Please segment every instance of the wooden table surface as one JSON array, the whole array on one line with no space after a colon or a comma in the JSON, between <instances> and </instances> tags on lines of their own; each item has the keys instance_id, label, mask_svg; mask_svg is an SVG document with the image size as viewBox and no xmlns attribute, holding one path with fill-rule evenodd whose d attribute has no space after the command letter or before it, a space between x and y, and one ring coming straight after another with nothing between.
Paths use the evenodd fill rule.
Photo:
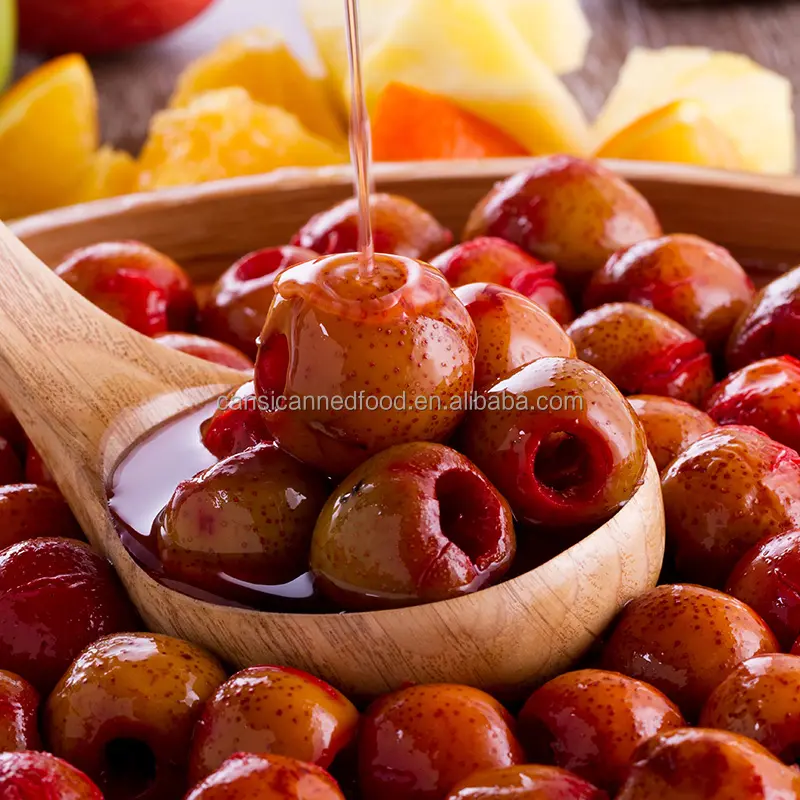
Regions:
<instances>
[{"instance_id":1,"label":"wooden table surface","mask_svg":"<svg viewBox=\"0 0 800 800\"><path fill-rule=\"evenodd\" d=\"M634 44L658 47L674 44L702 45L742 52L791 78L795 90L796 104L800 111L800 2L757 0L742 3L651 0L582 0L595 32L585 68L566 80L591 116L596 113L613 84L627 52ZM151 114L165 104L180 70L190 60L207 50L227 34L263 23L284 30L301 55L313 51L300 19L296 0L218 0L211 10L177 34L131 53L93 62L100 93L102 126L105 141L135 152L142 143ZM30 58L22 57L18 68L21 73L36 63Z\"/></svg>"}]
</instances>

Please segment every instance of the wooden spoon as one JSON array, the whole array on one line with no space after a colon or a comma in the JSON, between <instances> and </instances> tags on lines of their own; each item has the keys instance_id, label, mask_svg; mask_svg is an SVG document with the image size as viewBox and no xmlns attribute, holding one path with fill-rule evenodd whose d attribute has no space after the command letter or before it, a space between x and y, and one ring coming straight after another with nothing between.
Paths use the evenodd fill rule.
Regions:
<instances>
[{"instance_id":1,"label":"wooden spoon","mask_svg":"<svg viewBox=\"0 0 800 800\"><path fill-rule=\"evenodd\" d=\"M461 682L506 693L520 691L573 663L592 643L624 604L656 583L664 550L664 521L658 474L651 460L646 480L632 500L613 519L575 546L534 571L481 592L454 600L397 610L356 614L305 615L256 612L205 603L162 587L136 565L120 542L107 510L105 484L123 452L153 426L244 381L242 374L171 351L113 320L67 286L0 223L0 385L9 404L51 470L93 545L110 558L149 627L203 644L237 666L272 663L301 667L356 695L374 695L410 682Z\"/></svg>"}]
</instances>

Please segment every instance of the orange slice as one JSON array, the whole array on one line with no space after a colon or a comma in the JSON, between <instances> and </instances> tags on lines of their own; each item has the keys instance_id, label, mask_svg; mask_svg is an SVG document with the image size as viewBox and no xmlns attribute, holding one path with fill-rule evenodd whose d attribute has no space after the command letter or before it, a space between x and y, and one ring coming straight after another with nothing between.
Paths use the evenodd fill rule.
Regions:
<instances>
[{"instance_id":1,"label":"orange slice","mask_svg":"<svg viewBox=\"0 0 800 800\"><path fill-rule=\"evenodd\" d=\"M98 142L97 98L94 82L86 61L80 55L68 55L47 63L24 78L0 99L0 218L9 219L42 211L60 205L77 186L90 167Z\"/></svg>"},{"instance_id":2,"label":"orange slice","mask_svg":"<svg viewBox=\"0 0 800 800\"><path fill-rule=\"evenodd\" d=\"M689 100L671 102L641 117L612 137L597 150L597 157L671 162L725 169L745 169L745 163L734 142L722 129L708 118L701 103Z\"/></svg>"},{"instance_id":3,"label":"orange slice","mask_svg":"<svg viewBox=\"0 0 800 800\"><path fill-rule=\"evenodd\" d=\"M328 95L326 83L321 79L313 77L295 57L280 34L267 28L257 28L226 40L215 50L191 64L180 77L171 102L171 107L183 107L203 92L234 87L245 88L255 101L268 105L279 106L294 114L309 131L323 137L339 142L344 140L345 132L343 123L338 116Z\"/></svg>"},{"instance_id":4,"label":"orange slice","mask_svg":"<svg viewBox=\"0 0 800 800\"><path fill-rule=\"evenodd\" d=\"M138 170L135 160L127 153L115 150L109 147L102 147L93 157L89 168L74 191L67 197L65 203L70 205L118 196L133 192L136 186Z\"/></svg>"}]
</instances>

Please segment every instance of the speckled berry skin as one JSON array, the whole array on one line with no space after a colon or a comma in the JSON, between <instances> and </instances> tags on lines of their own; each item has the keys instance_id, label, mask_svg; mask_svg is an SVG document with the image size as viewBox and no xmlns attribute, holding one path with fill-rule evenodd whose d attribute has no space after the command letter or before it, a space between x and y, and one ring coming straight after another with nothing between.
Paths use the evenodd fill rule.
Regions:
<instances>
[{"instance_id":1,"label":"speckled berry skin","mask_svg":"<svg viewBox=\"0 0 800 800\"><path fill-rule=\"evenodd\" d=\"M48 699L44 717L44 730L52 752L84 771L98 783L108 800L172 800L186 790L186 775L192 732L203 706L226 677L221 665L207 652L187 642L163 635L126 632L101 638L85 649L69 668ZM114 759L115 745L125 754Z\"/></svg>"},{"instance_id":2,"label":"speckled berry skin","mask_svg":"<svg viewBox=\"0 0 800 800\"><path fill-rule=\"evenodd\" d=\"M689 722L696 718L711 692L742 662L759 654L779 652L777 640L761 618L745 604L718 591L692 585L676 584L660 586L631 602L623 611L602 653L602 666L648 683L661 691L675 703Z\"/></svg>"},{"instance_id":3,"label":"speckled berry skin","mask_svg":"<svg viewBox=\"0 0 800 800\"><path fill-rule=\"evenodd\" d=\"M441 800L453 786L479 770L512 766L524 763L524 754L515 734L513 719L499 703L486 693L470 687L446 684L430 684L411 687L387 695L374 702L365 713L359 738L359 771L363 800Z\"/></svg>"},{"instance_id":4,"label":"speckled berry skin","mask_svg":"<svg viewBox=\"0 0 800 800\"><path fill-rule=\"evenodd\" d=\"M753 739L787 764L794 765L800 755L800 655L772 654L749 659L733 671L712 693L702 711L699 724L703 727L727 730Z\"/></svg>"},{"instance_id":5,"label":"speckled berry skin","mask_svg":"<svg viewBox=\"0 0 800 800\"><path fill-rule=\"evenodd\" d=\"M478 350L475 360L475 390L485 388L516 369L539 358L549 356L575 357L575 348L573 342L556 321L533 302L515 291L496 284L486 283L471 283L455 289L454 293L465 306L475 324L478 340Z\"/></svg>"},{"instance_id":6,"label":"speckled berry skin","mask_svg":"<svg viewBox=\"0 0 800 800\"><path fill-rule=\"evenodd\" d=\"M800 268L796 268L771 282L757 294L747 310L742 314L731 333L726 352L728 366L731 371L737 370L755 361L775 356L789 355L800 358Z\"/></svg>"},{"instance_id":7,"label":"speckled berry skin","mask_svg":"<svg viewBox=\"0 0 800 800\"><path fill-rule=\"evenodd\" d=\"M647 438L649 450L655 460L658 470L662 471L684 450L701 436L716 427L716 422L704 412L685 402L671 398L654 395L638 395L628 397L629 402L643 425Z\"/></svg>"},{"instance_id":8,"label":"speckled berry skin","mask_svg":"<svg viewBox=\"0 0 800 800\"><path fill-rule=\"evenodd\" d=\"M787 767L750 739L724 731L685 728L660 734L646 744L632 765L629 777L615 800L735 800L793 800L800 795L800 772Z\"/></svg>"},{"instance_id":9,"label":"speckled berry skin","mask_svg":"<svg viewBox=\"0 0 800 800\"><path fill-rule=\"evenodd\" d=\"M23 479L23 467L17 454L9 442L0 436L0 486L4 485L20 483Z\"/></svg>"},{"instance_id":10,"label":"speckled berry skin","mask_svg":"<svg viewBox=\"0 0 800 800\"><path fill-rule=\"evenodd\" d=\"M252 371L254 366L253 361L242 352L228 344L205 337L189 333L177 332L167 332L154 335L153 339L168 348L223 366L244 371Z\"/></svg>"},{"instance_id":11,"label":"speckled berry skin","mask_svg":"<svg viewBox=\"0 0 800 800\"><path fill-rule=\"evenodd\" d=\"M221 767L191 791L185 800L279 800L345 800L335 780L320 767L278 755L239 753L225 761Z\"/></svg>"},{"instance_id":12,"label":"speckled berry skin","mask_svg":"<svg viewBox=\"0 0 800 800\"><path fill-rule=\"evenodd\" d=\"M0 752L6 752L42 749L38 726L38 716L40 697L32 685L16 674L0 670Z\"/></svg>"},{"instance_id":13,"label":"speckled berry skin","mask_svg":"<svg viewBox=\"0 0 800 800\"><path fill-rule=\"evenodd\" d=\"M766 621L776 635L784 650L789 650L800 635L800 530L790 530L763 540L746 553L735 567L727 583L726 592L748 604Z\"/></svg>"},{"instance_id":14,"label":"speckled berry skin","mask_svg":"<svg viewBox=\"0 0 800 800\"><path fill-rule=\"evenodd\" d=\"M339 752L355 740L359 718L358 711L346 697L327 683L304 672L286 667L256 666L237 673L221 686L206 704L193 736L189 775L192 784L199 782L221 766L226 759L238 752L267 753L287 756L328 769Z\"/></svg>"},{"instance_id":15,"label":"speckled berry skin","mask_svg":"<svg viewBox=\"0 0 800 800\"><path fill-rule=\"evenodd\" d=\"M46 486L30 484L15 484L0 487L0 549L30 539L44 537L59 537L75 539L83 539L83 533L63 497L56 489Z\"/></svg>"},{"instance_id":16,"label":"speckled berry skin","mask_svg":"<svg viewBox=\"0 0 800 800\"><path fill-rule=\"evenodd\" d=\"M567 331L575 343L578 357L598 368L625 394L653 394L679 399L698 406L712 385L714 378L711 359L702 341L676 322L659 312L631 303L610 303L586 312L573 322Z\"/></svg>"},{"instance_id":17,"label":"speckled berry skin","mask_svg":"<svg viewBox=\"0 0 800 800\"><path fill-rule=\"evenodd\" d=\"M117 631L135 629L140 623L132 605L108 562L84 543L60 538L38 538L24 541L0 551L0 668L19 674L43 693L48 692L83 648L101 636Z\"/></svg>"},{"instance_id":18,"label":"speckled berry skin","mask_svg":"<svg viewBox=\"0 0 800 800\"><path fill-rule=\"evenodd\" d=\"M228 393L224 404L220 405L212 416L201 424L201 435L204 446L220 460L260 444L271 443L273 439L268 429L263 415L260 411L253 380Z\"/></svg>"},{"instance_id":19,"label":"speckled berry skin","mask_svg":"<svg viewBox=\"0 0 800 800\"><path fill-rule=\"evenodd\" d=\"M710 416L720 424L750 425L757 428L776 440L796 450L800 447L800 361L789 355L755 362L730 375L714 387L706 399L705 407Z\"/></svg>"},{"instance_id":20,"label":"speckled berry skin","mask_svg":"<svg viewBox=\"0 0 800 800\"><path fill-rule=\"evenodd\" d=\"M142 333L150 335L168 330L188 330L194 325L197 308L196 298L190 278L171 258L135 240L99 243L77 250L70 255L53 270L73 288L110 315Z\"/></svg>"},{"instance_id":21,"label":"speckled berry skin","mask_svg":"<svg viewBox=\"0 0 800 800\"><path fill-rule=\"evenodd\" d=\"M463 452L479 466L509 502L517 517L531 523L541 523L558 527L579 526L605 520L629 500L645 476L647 449L644 430L629 405L606 377L592 367L575 359L541 358L500 380L486 391L487 408L471 411L460 434Z\"/></svg>"},{"instance_id":22,"label":"speckled berry skin","mask_svg":"<svg viewBox=\"0 0 800 800\"><path fill-rule=\"evenodd\" d=\"M85 775L66 762L48 753L43 752L25 751L19 752L0 753L0 796L7 800L104 800L103 796L95 784Z\"/></svg>"},{"instance_id":23,"label":"speckled berry skin","mask_svg":"<svg viewBox=\"0 0 800 800\"><path fill-rule=\"evenodd\" d=\"M236 591L236 581L258 584L281 584L289 582L306 571L312 534L319 513L330 491L327 479L272 444L261 444L227 458L179 485L156 524L157 546L164 573L169 577L223 596L229 596ZM224 581L222 574L235 580Z\"/></svg>"},{"instance_id":24,"label":"speckled berry skin","mask_svg":"<svg viewBox=\"0 0 800 800\"><path fill-rule=\"evenodd\" d=\"M496 769L483 770L474 774L454 787L445 800L609 800L606 793L570 772L552 766L525 765Z\"/></svg>"},{"instance_id":25,"label":"speckled berry skin","mask_svg":"<svg viewBox=\"0 0 800 800\"><path fill-rule=\"evenodd\" d=\"M752 282L738 262L725 249L694 235L677 234L635 243L613 255L601 270L593 275L584 297L584 307L589 308L612 302L631 302L657 310L678 322L703 341L710 351L718 351L724 347L737 320L752 300L755 292Z\"/></svg>"},{"instance_id":26,"label":"speckled berry skin","mask_svg":"<svg viewBox=\"0 0 800 800\"><path fill-rule=\"evenodd\" d=\"M662 731L685 726L685 722L678 708L664 695L652 686L619 673L593 669L564 673L533 692L518 717L520 735L529 757L534 763L553 763L612 793L618 790L625 778L635 752L642 743Z\"/></svg>"},{"instance_id":27,"label":"speckled berry skin","mask_svg":"<svg viewBox=\"0 0 800 800\"><path fill-rule=\"evenodd\" d=\"M722 588L739 559L761 539L800 525L800 455L753 428L742 426L720 426L702 436L682 452L662 474L662 489L666 518L668 547L682 579Z\"/></svg>"},{"instance_id":28,"label":"speckled berry skin","mask_svg":"<svg viewBox=\"0 0 800 800\"><path fill-rule=\"evenodd\" d=\"M371 221L375 252L428 261L448 248L453 240L453 233L442 226L426 211L409 199L394 195L373 192L370 196ZM291 245L306 248L327 255L358 252L360 248L358 214L358 203L355 198L351 198L312 217L292 238Z\"/></svg>"},{"instance_id":29,"label":"speckled berry skin","mask_svg":"<svg viewBox=\"0 0 800 800\"><path fill-rule=\"evenodd\" d=\"M276 296L262 334L255 379L258 395L267 398L278 396L301 401L298 408L286 403L265 412L266 424L282 448L330 474L345 475L373 454L404 441L442 441L452 433L464 414L463 398L472 390L477 339L474 323L439 271L418 261L378 255L371 276L359 279L359 261L354 255L334 256L288 269L275 281ZM317 398L338 398L338 404L317 402Z\"/></svg>"},{"instance_id":30,"label":"speckled berry skin","mask_svg":"<svg viewBox=\"0 0 800 800\"><path fill-rule=\"evenodd\" d=\"M631 185L598 163L564 155L554 155L537 158L532 167L497 184L472 212L462 238L466 240L482 236L499 237L518 245L534 257L557 264L560 276L569 283L581 285L618 250L641 240L661 236L662 229L651 206Z\"/></svg>"},{"instance_id":31,"label":"speckled berry skin","mask_svg":"<svg viewBox=\"0 0 800 800\"><path fill-rule=\"evenodd\" d=\"M563 287L556 278L556 266L552 262L546 263L534 258L516 245L496 237L481 237L459 244L432 260L431 264L441 271L453 288L475 283L491 283L506 287L522 294L553 317L561 325L566 325L575 318L574 308Z\"/></svg>"},{"instance_id":32,"label":"speckled berry skin","mask_svg":"<svg viewBox=\"0 0 800 800\"><path fill-rule=\"evenodd\" d=\"M395 446L369 459L346 478L328 500L320 514L313 535L310 564L320 590L341 607L351 610L377 609L432 602L474 592L500 579L510 567L516 548L512 514L505 500L485 477L465 456L440 444L414 443Z\"/></svg>"},{"instance_id":33,"label":"speckled berry skin","mask_svg":"<svg viewBox=\"0 0 800 800\"><path fill-rule=\"evenodd\" d=\"M199 332L213 339L230 344L254 360L258 347L257 342L274 296L273 284L276 277L288 267L318 258L318 253L308 249L290 246L265 248L251 253L235 263L219 277L202 309L199 320Z\"/></svg>"}]
</instances>

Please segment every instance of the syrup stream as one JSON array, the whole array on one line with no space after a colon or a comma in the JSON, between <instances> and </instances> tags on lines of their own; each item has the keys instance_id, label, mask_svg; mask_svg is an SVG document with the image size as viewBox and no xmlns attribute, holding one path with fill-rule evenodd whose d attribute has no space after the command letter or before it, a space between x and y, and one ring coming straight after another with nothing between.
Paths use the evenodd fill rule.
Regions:
<instances>
[{"instance_id":1,"label":"syrup stream","mask_svg":"<svg viewBox=\"0 0 800 800\"><path fill-rule=\"evenodd\" d=\"M371 277L374 266L374 244L370 211L370 195L374 190L370 170L372 150L370 123L367 111L363 87L361 57L361 45L359 19L359 0L344 0L345 4L351 87L351 110L350 143L351 157L355 170L355 189L359 210L359 228L360 276L364 279Z\"/></svg>"}]
</instances>

